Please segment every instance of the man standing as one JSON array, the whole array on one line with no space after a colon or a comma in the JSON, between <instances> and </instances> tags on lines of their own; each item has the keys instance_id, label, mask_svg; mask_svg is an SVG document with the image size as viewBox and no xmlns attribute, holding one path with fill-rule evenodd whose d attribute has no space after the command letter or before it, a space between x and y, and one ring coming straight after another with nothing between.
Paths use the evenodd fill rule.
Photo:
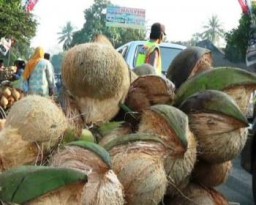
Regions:
<instances>
[{"instance_id":1,"label":"man standing","mask_svg":"<svg viewBox=\"0 0 256 205\"><path fill-rule=\"evenodd\" d=\"M148 42L139 50L139 53L137 58L136 67L141 65L147 63L151 65L156 69L156 73L159 75L162 75L162 69L161 54L159 45L163 40L166 34L165 33L165 26L159 23L154 23L151 27L150 38Z\"/></svg>"}]
</instances>

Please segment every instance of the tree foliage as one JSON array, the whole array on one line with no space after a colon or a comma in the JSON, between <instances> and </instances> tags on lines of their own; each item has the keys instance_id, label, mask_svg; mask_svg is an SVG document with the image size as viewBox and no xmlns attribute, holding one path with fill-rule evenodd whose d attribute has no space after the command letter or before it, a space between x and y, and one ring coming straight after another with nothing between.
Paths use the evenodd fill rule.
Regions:
<instances>
[{"instance_id":1,"label":"tree foliage","mask_svg":"<svg viewBox=\"0 0 256 205\"><path fill-rule=\"evenodd\" d=\"M8 58L8 64L12 62L19 57L23 58L27 58L30 54L30 48L29 50L30 40L35 36L36 32L37 22L31 13L28 13L22 8L20 0L0 0L0 38L2 37L11 38L15 39L16 43L12 50L11 55L5 56L0 56L2 58Z\"/></svg>"},{"instance_id":2,"label":"tree foliage","mask_svg":"<svg viewBox=\"0 0 256 205\"><path fill-rule=\"evenodd\" d=\"M67 50L70 46L72 41L72 38L74 30L74 25L73 27L70 21L62 28L62 31L57 34L59 35L58 40L59 40L58 43L63 43L63 50Z\"/></svg>"},{"instance_id":3,"label":"tree foliage","mask_svg":"<svg viewBox=\"0 0 256 205\"><path fill-rule=\"evenodd\" d=\"M249 15L245 15L243 14L240 19L238 28L232 30L226 34L226 40L227 44L225 50L225 57L231 61L234 62L244 62L245 60L246 52L248 44L250 27L251 18Z\"/></svg>"},{"instance_id":4,"label":"tree foliage","mask_svg":"<svg viewBox=\"0 0 256 205\"><path fill-rule=\"evenodd\" d=\"M89 8L85 10L84 14L85 18L85 23L82 29L74 33L73 38L71 45L72 46L83 43L92 41L95 35L99 34L103 34L107 37L108 37L115 47L117 47L123 44L132 40L144 40L146 36L146 31L144 30L132 29L127 28L107 27L106 24L106 9L109 4L111 4L111 2L106 0L95 0L93 5Z\"/></svg>"},{"instance_id":5,"label":"tree foliage","mask_svg":"<svg viewBox=\"0 0 256 205\"><path fill-rule=\"evenodd\" d=\"M202 39L206 39L211 41L211 42L215 44L218 43L219 39L223 37L224 37L224 33L225 33L220 22L218 18L218 16L214 15L210 18L209 17L207 24L206 23L203 27L204 31L201 34Z\"/></svg>"},{"instance_id":6,"label":"tree foliage","mask_svg":"<svg viewBox=\"0 0 256 205\"><path fill-rule=\"evenodd\" d=\"M36 33L36 29L37 23L32 14L24 11L24 10L21 5L20 0L14 0L10 1L6 0L1 0L3 1L0 1L0 35L2 37L13 37L17 42L28 43L29 43L30 39L34 37Z\"/></svg>"}]
</instances>

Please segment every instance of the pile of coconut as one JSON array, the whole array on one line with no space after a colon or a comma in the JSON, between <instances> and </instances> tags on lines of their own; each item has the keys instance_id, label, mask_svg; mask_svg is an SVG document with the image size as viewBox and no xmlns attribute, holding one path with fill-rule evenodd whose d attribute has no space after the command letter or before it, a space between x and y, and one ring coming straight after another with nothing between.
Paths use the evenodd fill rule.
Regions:
<instances>
[{"instance_id":1,"label":"pile of coconut","mask_svg":"<svg viewBox=\"0 0 256 205\"><path fill-rule=\"evenodd\" d=\"M209 204L228 205L228 199L221 193L216 190L217 186L225 183L232 169L232 162L241 152L247 139L248 123L245 116L249 106L250 94L256 89L256 75L238 68L224 67L213 68L210 50L194 47L186 49L178 55L168 69L167 78L153 74L149 65L139 67L144 71L135 73L129 68L120 54L108 43L99 41L75 46L67 51L62 68L64 89L59 104L48 98L30 95L14 103L9 112L4 126L0 133L0 187L0 200L7 203L25 204L84 205L124 205L155 205L164 204L168 205Z\"/></svg>"}]
</instances>

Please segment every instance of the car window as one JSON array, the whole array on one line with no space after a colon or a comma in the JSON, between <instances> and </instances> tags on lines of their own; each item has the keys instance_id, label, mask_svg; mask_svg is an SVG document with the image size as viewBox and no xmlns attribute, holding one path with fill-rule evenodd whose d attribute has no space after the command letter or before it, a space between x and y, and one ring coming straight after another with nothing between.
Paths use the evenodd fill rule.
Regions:
<instances>
[{"instance_id":1,"label":"car window","mask_svg":"<svg viewBox=\"0 0 256 205\"><path fill-rule=\"evenodd\" d=\"M160 49L161 49L162 63L162 71L164 74L166 73L169 66L173 60L182 50L183 49L168 47L161 46ZM138 45L135 50L135 57L133 63L133 67L136 67L136 65L138 54L139 49L143 46L142 45Z\"/></svg>"},{"instance_id":2,"label":"car window","mask_svg":"<svg viewBox=\"0 0 256 205\"><path fill-rule=\"evenodd\" d=\"M138 57L138 53L140 52L138 52L141 48L143 45L137 45L136 47L134 57L135 55L133 62L133 66L135 69L137 60Z\"/></svg>"},{"instance_id":3,"label":"car window","mask_svg":"<svg viewBox=\"0 0 256 205\"><path fill-rule=\"evenodd\" d=\"M128 48L128 46L125 46L117 51L125 58Z\"/></svg>"}]
</instances>

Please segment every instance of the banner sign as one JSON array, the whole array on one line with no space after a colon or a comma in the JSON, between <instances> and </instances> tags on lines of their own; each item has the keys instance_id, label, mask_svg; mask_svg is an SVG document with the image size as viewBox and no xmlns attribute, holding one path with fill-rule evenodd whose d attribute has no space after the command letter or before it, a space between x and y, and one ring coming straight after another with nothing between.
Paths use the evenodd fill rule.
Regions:
<instances>
[{"instance_id":1,"label":"banner sign","mask_svg":"<svg viewBox=\"0 0 256 205\"><path fill-rule=\"evenodd\" d=\"M30 12L34 9L35 6L38 2L38 0L22 0L22 2L21 2L25 10L25 11Z\"/></svg>"},{"instance_id":2,"label":"banner sign","mask_svg":"<svg viewBox=\"0 0 256 205\"><path fill-rule=\"evenodd\" d=\"M106 20L106 25L108 26L117 27L121 27L139 29L145 29L145 9L131 8L115 6L109 6L107 7Z\"/></svg>"}]
</instances>

